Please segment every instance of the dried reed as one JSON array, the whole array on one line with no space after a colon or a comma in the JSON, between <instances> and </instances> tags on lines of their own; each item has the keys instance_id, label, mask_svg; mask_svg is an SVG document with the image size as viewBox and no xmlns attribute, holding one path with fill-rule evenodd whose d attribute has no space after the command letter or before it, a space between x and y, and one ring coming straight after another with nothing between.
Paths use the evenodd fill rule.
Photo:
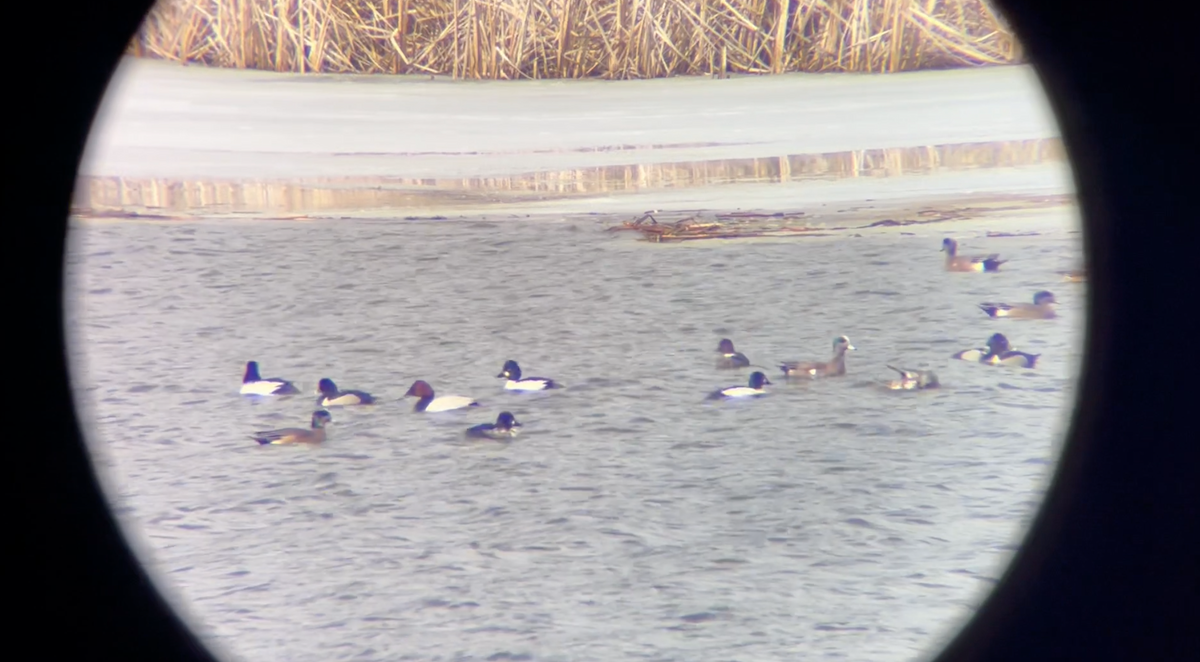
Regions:
<instances>
[{"instance_id":1,"label":"dried reed","mask_svg":"<svg viewBox=\"0 0 1200 662\"><path fill-rule=\"evenodd\" d=\"M650 78L680 75L756 74L790 72L885 72L1020 62L1021 47L1008 27L985 0L162 0L149 15L128 49L134 55L219 66L294 72L365 73L427 73L479 79L553 78Z\"/></svg>"}]
</instances>

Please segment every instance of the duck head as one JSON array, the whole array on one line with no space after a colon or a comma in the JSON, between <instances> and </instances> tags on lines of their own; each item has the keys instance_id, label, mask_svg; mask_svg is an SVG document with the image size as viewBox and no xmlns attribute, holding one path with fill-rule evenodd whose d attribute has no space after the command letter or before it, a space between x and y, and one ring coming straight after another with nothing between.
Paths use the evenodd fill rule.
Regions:
<instances>
[{"instance_id":1,"label":"duck head","mask_svg":"<svg viewBox=\"0 0 1200 662\"><path fill-rule=\"evenodd\" d=\"M318 384L318 390L321 395L328 396L333 396L337 394L338 390L335 383L330 378L322 378Z\"/></svg>"},{"instance_id":2,"label":"duck head","mask_svg":"<svg viewBox=\"0 0 1200 662\"><path fill-rule=\"evenodd\" d=\"M992 354L999 354L1008 351L1010 348L1010 344L1007 338L1002 333L995 333L987 340L987 345Z\"/></svg>"},{"instance_id":3,"label":"duck head","mask_svg":"<svg viewBox=\"0 0 1200 662\"><path fill-rule=\"evenodd\" d=\"M770 385L771 383L764 373L756 371L750 375L749 382L750 388L758 389L762 389L764 385Z\"/></svg>"},{"instance_id":4,"label":"duck head","mask_svg":"<svg viewBox=\"0 0 1200 662\"><path fill-rule=\"evenodd\" d=\"M417 380L411 385L410 389L406 392L405 396L415 396L419 398L434 397L434 392L431 386L426 382L422 380Z\"/></svg>"},{"instance_id":5,"label":"duck head","mask_svg":"<svg viewBox=\"0 0 1200 662\"><path fill-rule=\"evenodd\" d=\"M521 425L515 418L512 413L506 411L500 413L496 421L495 426L497 429L504 430L508 430L521 427Z\"/></svg>"},{"instance_id":6,"label":"duck head","mask_svg":"<svg viewBox=\"0 0 1200 662\"><path fill-rule=\"evenodd\" d=\"M513 360L507 360L504 365L501 372L497 376L497 378L504 378L512 380L519 381L521 376L521 370L517 362Z\"/></svg>"}]
</instances>

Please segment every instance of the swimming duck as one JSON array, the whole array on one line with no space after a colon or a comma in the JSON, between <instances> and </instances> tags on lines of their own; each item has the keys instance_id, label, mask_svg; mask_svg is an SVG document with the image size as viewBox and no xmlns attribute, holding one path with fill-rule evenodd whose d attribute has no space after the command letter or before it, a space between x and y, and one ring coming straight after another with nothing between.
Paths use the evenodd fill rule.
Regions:
<instances>
[{"instance_id":1,"label":"swimming duck","mask_svg":"<svg viewBox=\"0 0 1200 662\"><path fill-rule=\"evenodd\" d=\"M856 349L850 342L847 336L839 336L833 340L833 358L828 362L803 362L797 361L785 362L780 365L785 377L800 376L816 377L821 376L840 376L845 374L845 351Z\"/></svg>"},{"instance_id":2,"label":"swimming duck","mask_svg":"<svg viewBox=\"0 0 1200 662\"><path fill-rule=\"evenodd\" d=\"M513 360L507 360L497 378L506 378L507 380L504 388L508 390L533 391L561 388L559 384L548 378L536 377L522 378L522 372L517 362Z\"/></svg>"},{"instance_id":3,"label":"swimming duck","mask_svg":"<svg viewBox=\"0 0 1200 662\"><path fill-rule=\"evenodd\" d=\"M944 238L942 249L946 254L945 267L947 271L964 272L996 272L1003 263L1008 260L1000 260L998 254L974 256L957 256L957 241L951 238Z\"/></svg>"},{"instance_id":4,"label":"swimming duck","mask_svg":"<svg viewBox=\"0 0 1200 662\"><path fill-rule=\"evenodd\" d=\"M515 438L519 433L521 425L510 412L505 411L500 413L494 424L488 423L477 425L466 430L466 436L471 438L504 439Z\"/></svg>"},{"instance_id":5,"label":"swimming duck","mask_svg":"<svg viewBox=\"0 0 1200 662\"><path fill-rule=\"evenodd\" d=\"M242 385L240 389L240 394L247 395L286 395L297 394L301 392L291 382L277 378L271 378L265 379L260 376L259 367L256 361L249 361L246 365Z\"/></svg>"},{"instance_id":6,"label":"swimming duck","mask_svg":"<svg viewBox=\"0 0 1200 662\"><path fill-rule=\"evenodd\" d=\"M883 385L893 390L919 390L932 389L940 387L936 374L928 370L914 370L897 368L888 364L888 368L897 372L901 375L901 379L887 382Z\"/></svg>"},{"instance_id":7,"label":"swimming duck","mask_svg":"<svg viewBox=\"0 0 1200 662\"><path fill-rule=\"evenodd\" d=\"M961 360L977 362L982 360L984 356L995 353L996 349L1001 343L1001 338L1004 338L1001 334L997 333L991 336L987 341L987 348L977 348L962 350L952 355L951 358ZM1003 343L1007 346L1007 339L1003 339Z\"/></svg>"},{"instance_id":8,"label":"swimming duck","mask_svg":"<svg viewBox=\"0 0 1200 662\"><path fill-rule=\"evenodd\" d=\"M1006 365L1029 368L1033 368L1040 355L1017 351L1012 349L1007 338L1003 334L995 333L987 340L987 349L968 349L954 354L951 358L990 364L995 365Z\"/></svg>"},{"instance_id":9,"label":"swimming duck","mask_svg":"<svg viewBox=\"0 0 1200 662\"><path fill-rule=\"evenodd\" d=\"M1024 303L1011 304L999 303L985 303L979 304L979 308L993 318L1038 319L1048 319L1056 317L1054 307L1057 303L1053 294L1047 291L1039 291L1034 295L1032 304Z\"/></svg>"},{"instance_id":10,"label":"swimming duck","mask_svg":"<svg viewBox=\"0 0 1200 662\"><path fill-rule=\"evenodd\" d=\"M762 372L755 372L750 375L749 379L748 386L732 386L713 392L706 398L710 400L736 398L758 396L766 394L764 386L772 384Z\"/></svg>"},{"instance_id":11,"label":"swimming duck","mask_svg":"<svg viewBox=\"0 0 1200 662\"><path fill-rule=\"evenodd\" d=\"M479 406L478 402L469 397L453 395L436 397L433 389L426 381L416 380L404 396L415 396L419 398L413 410L417 412L427 412L432 413L453 410L468 407Z\"/></svg>"},{"instance_id":12,"label":"swimming duck","mask_svg":"<svg viewBox=\"0 0 1200 662\"><path fill-rule=\"evenodd\" d=\"M1012 349L1007 338L1003 334L995 333L989 340L989 352L980 358L980 362L995 365L1003 365L1030 368L1034 368L1040 354L1032 354Z\"/></svg>"},{"instance_id":13,"label":"swimming duck","mask_svg":"<svg viewBox=\"0 0 1200 662\"><path fill-rule=\"evenodd\" d=\"M256 432L251 437L261 445L277 445L302 443L313 444L319 444L326 440L326 432L325 425L332 420L330 413L324 410L318 410L313 412L309 429L299 428L287 428Z\"/></svg>"},{"instance_id":14,"label":"swimming duck","mask_svg":"<svg viewBox=\"0 0 1200 662\"><path fill-rule=\"evenodd\" d=\"M735 350L732 341L726 338L719 341L717 351L720 355L717 361L717 367L720 369L731 369L747 367L750 365L748 358L743 354Z\"/></svg>"},{"instance_id":15,"label":"swimming duck","mask_svg":"<svg viewBox=\"0 0 1200 662\"><path fill-rule=\"evenodd\" d=\"M993 365L999 365L1012 366L1033 369L1035 366L1040 354L1031 354L1015 350L1009 350L1001 353L991 354L983 358L980 362Z\"/></svg>"},{"instance_id":16,"label":"swimming duck","mask_svg":"<svg viewBox=\"0 0 1200 662\"><path fill-rule=\"evenodd\" d=\"M320 394L317 399L317 406L327 406L366 405L375 403L375 398L369 394L359 390L339 390L335 383L329 378L324 378L319 381L318 388Z\"/></svg>"}]
</instances>

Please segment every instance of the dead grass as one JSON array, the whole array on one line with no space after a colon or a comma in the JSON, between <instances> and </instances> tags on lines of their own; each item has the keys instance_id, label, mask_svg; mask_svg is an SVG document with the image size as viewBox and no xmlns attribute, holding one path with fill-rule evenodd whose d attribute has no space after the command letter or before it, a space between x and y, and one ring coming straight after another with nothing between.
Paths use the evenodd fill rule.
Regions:
<instances>
[{"instance_id":1,"label":"dead grass","mask_svg":"<svg viewBox=\"0 0 1200 662\"><path fill-rule=\"evenodd\" d=\"M1021 48L1011 31L984 0L162 0L148 17L129 47L134 55L218 66L294 72L363 73L427 73L479 79L555 78L650 78L680 75L759 74L789 72L885 72L1021 62Z\"/></svg>"}]
</instances>

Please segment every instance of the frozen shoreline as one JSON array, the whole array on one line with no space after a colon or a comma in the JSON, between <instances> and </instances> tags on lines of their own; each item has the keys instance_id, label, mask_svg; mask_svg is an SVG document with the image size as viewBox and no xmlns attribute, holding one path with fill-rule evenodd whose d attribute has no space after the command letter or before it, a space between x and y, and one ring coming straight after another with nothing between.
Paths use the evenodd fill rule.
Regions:
<instances>
[{"instance_id":1,"label":"frozen shoreline","mask_svg":"<svg viewBox=\"0 0 1200 662\"><path fill-rule=\"evenodd\" d=\"M98 119L81 170L82 176L138 181L304 182L342 178L401 178L435 180L524 176L592 168L740 159L938 145L1054 139L1059 133L1032 69L1020 66L878 75L802 74L725 79L683 78L637 81L452 81L413 76L297 75L188 66L128 58L116 75ZM675 187L669 183L579 195L514 196L512 191L482 189L455 196L419 195L401 205L351 204L340 217L388 212L397 215L633 213L654 208L797 209L856 200L915 200L967 195L1071 193L1070 169L1062 161L885 177L851 177L829 181L734 181L718 185ZM448 190L426 186L425 193Z\"/></svg>"}]
</instances>

